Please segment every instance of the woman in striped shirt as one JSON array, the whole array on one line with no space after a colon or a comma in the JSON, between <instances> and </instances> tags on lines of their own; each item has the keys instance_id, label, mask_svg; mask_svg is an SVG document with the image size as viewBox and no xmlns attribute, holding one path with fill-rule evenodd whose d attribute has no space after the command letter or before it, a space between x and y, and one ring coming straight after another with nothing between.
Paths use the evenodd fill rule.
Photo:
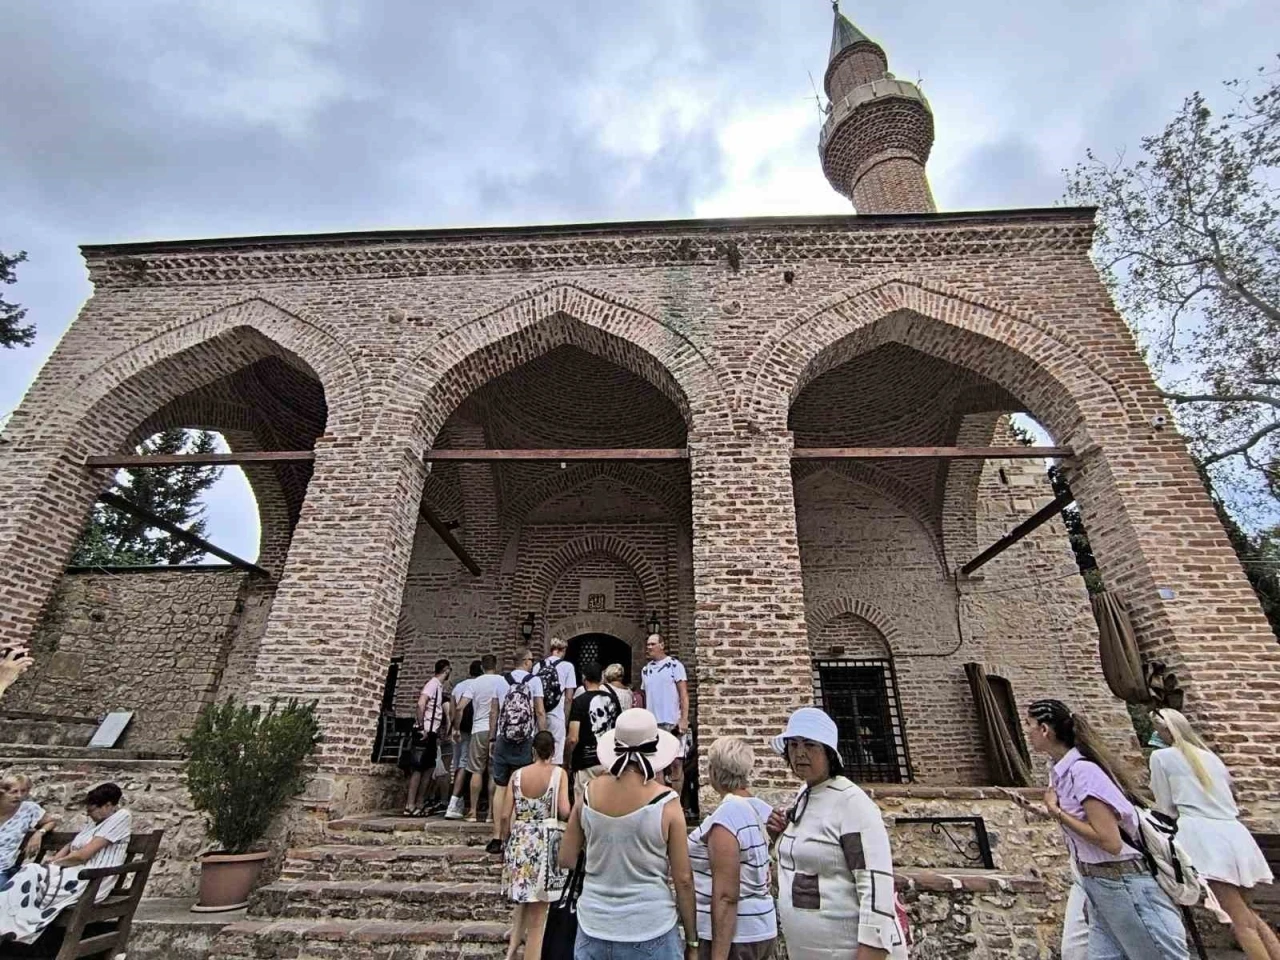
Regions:
<instances>
[{"instance_id":1,"label":"woman in striped shirt","mask_svg":"<svg viewBox=\"0 0 1280 960\"><path fill-rule=\"evenodd\" d=\"M770 889L770 852L765 826L773 810L768 803L751 795L749 785L755 759L753 750L745 740L722 736L711 745L708 754L710 782L723 801L688 837L689 854L694 876L700 960L768 960L774 953L777 935L777 915Z\"/></svg>"},{"instance_id":2,"label":"woman in striped shirt","mask_svg":"<svg viewBox=\"0 0 1280 960\"><path fill-rule=\"evenodd\" d=\"M92 881L81 879L80 872L85 869L120 866L125 862L131 831L131 814L120 806L123 792L113 783L106 783L92 789L86 797L86 810L92 822L47 862L24 865L12 878L0 886L0 943L11 941L27 944L33 943L60 912L77 901ZM96 895L98 901L104 900L115 884L115 876L102 879Z\"/></svg>"}]
</instances>

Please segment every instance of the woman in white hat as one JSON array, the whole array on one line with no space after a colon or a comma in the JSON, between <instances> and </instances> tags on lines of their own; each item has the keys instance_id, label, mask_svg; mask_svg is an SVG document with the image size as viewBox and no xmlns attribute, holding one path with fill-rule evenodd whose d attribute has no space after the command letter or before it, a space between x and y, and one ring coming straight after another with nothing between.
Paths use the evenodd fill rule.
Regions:
<instances>
[{"instance_id":1,"label":"woman in white hat","mask_svg":"<svg viewBox=\"0 0 1280 960\"><path fill-rule=\"evenodd\" d=\"M778 915L790 960L848 960L856 953L859 960L889 957L906 960L906 941L896 913L893 868L889 839L878 807L860 788L844 776L836 725L823 711L808 706L793 712L784 731L772 744L804 785L793 807L770 818L771 831L781 833L777 849L779 873Z\"/></svg>"},{"instance_id":2,"label":"woman in white hat","mask_svg":"<svg viewBox=\"0 0 1280 960\"><path fill-rule=\"evenodd\" d=\"M698 950L693 877L688 854L684 816L675 794L658 780L658 773L673 763L680 749L676 738L658 728L655 716L644 709L622 711L614 729L597 738L597 756L607 772L592 781L573 809L561 847L560 862L565 868L573 868L585 847L585 875L577 909L578 929L574 960L670 960L695 960ZM683 940L677 927L677 919L684 932Z\"/></svg>"}]
</instances>

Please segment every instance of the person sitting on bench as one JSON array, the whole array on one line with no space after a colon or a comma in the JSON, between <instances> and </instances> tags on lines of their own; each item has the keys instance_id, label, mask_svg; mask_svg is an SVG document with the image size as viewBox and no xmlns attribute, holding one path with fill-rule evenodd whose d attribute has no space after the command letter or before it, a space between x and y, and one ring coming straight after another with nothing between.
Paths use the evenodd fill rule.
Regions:
<instances>
[{"instance_id":1,"label":"person sitting on bench","mask_svg":"<svg viewBox=\"0 0 1280 960\"><path fill-rule=\"evenodd\" d=\"M85 798L86 810L91 822L46 863L27 863L14 876L0 885L0 942L33 943L62 910L76 903L91 881L80 877L83 869L121 866L126 860L131 833L131 813L121 807L122 791L115 783L104 783L91 790ZM108 877L102 881L95 898L99 901L104 900L114 886L116 877Z\"/></svg>"}]
</instances>

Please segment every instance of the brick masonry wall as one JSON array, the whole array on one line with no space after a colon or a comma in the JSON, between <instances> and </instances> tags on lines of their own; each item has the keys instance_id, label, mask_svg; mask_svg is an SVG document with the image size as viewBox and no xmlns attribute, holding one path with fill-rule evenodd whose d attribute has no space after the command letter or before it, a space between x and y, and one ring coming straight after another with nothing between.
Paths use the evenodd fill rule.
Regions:
<instances>
[{"instance_id":1,"label":"brick masonry wall","mask_svg":"<svg viewBox=\"0 0 1280 960\"><path fill-rule=\"evenodd\" d=\"M1087 211L1057 210L1036 213L729 222L412 235L86 250L95 292L10 421L0 453L0 639L29 639L97 487L78 463L85 453L117 449L144 419L170 402L270 356L311 373L324 387L326 426L256 660L253 692L318 696L330 735L320 759L335 805L361 793L346 780L364 776L387 662L395 646L422 491L431 485L420 459L456 408L486 383L556 348L570 346L623 367L670 401L688 430L690 577L703 735L738 732L764 740L809 688L809 656L787 424L789 404L818 376L887 343L898 343L997 384L1079 454L1068 466L1106 581L1127 597L1144 652L1171 662L1186 684L1188 711L1233 768L1245 802L1265 816L1280 727L1265 693L1280 689L1280 655L1176 434L1149 426L1164 404L1087 256L1093 227ZM761 694L754 681L762 671L777 679L775 692ZM497 625L517 622L499 610Z\"/></svg>"},{"instance_id":2,"label":"brick masonry wall","mask_svg":"<svg viewBox=\"0 0 1280 960\"><path fill-rule=\"evenodd\" d=\"M73 574L64 577L44 622L36 633L32 650L37 663L6 695L6 708L46 713L99 716L113 710L132 710L136 712L122 744L134 749L173 751L179 747L179 738L190 729L200 708L212 699L219 686L239 620L245 573L234 571Z\"/></svg>"}]
</instances>

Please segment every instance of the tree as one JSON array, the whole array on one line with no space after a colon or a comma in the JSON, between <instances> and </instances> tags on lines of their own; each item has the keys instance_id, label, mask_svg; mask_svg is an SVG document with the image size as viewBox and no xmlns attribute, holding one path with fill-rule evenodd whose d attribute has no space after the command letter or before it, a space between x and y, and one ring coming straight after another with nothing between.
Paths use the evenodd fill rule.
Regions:
<instances>
[{"instance_id":1,"label":"tree","mask_svg":"<svg viewBox=\"0 0 1280 960\"><path fill-rule=\"evenodd\" d=\"M73 554L72 564L82 566L128 566L190 563L200 560L204 555L200 549L173 538L170 534L149 528L144 520L98 502ZM112 491L199 536L205 536L207 522L199 498L222 474L218 467L178 466L119 472ZM176 428L162 432L138 445L138 454L210 453L216 451L217 435L207 431L192 431Z\"/></svg>"},{"instance_id":2,"label":"tree","mask_svg":"<svg viewBox=\"0 0 1280 960\"><path fill-rule=\"evenodd\" d=\"M1131 163L1123 156L1106 164L1089 151L1086 162L1068 172L1067 198L1100 208L1094 256L1120 308L1146 345L1148 355L1198 459L1236 503L1246 479L1260 480L1270 497L1280 496L1280 179L1280 70L1261 70L1252 82L1230 81L1225 86L1235 105L1217 118L1200 92L1192 94L1162 133L1141 139L1141 156Z\"/></svg>"},{"instance_id":3,"label":"tree","mask_svg":"<svg viewBox=\"0 0 1280 960\"><path fill-rule=\"evenodd\" d=\"M18 304L10 303L0 296L0 346L11 348L18 346L28 346L33 342L35 330L31 325L19 326L27 311ZM0 250L0 282L8 285L16 282L16 265L28 259L24 250L13 256L7 256Z\"/></svg>"}]
</instances>

